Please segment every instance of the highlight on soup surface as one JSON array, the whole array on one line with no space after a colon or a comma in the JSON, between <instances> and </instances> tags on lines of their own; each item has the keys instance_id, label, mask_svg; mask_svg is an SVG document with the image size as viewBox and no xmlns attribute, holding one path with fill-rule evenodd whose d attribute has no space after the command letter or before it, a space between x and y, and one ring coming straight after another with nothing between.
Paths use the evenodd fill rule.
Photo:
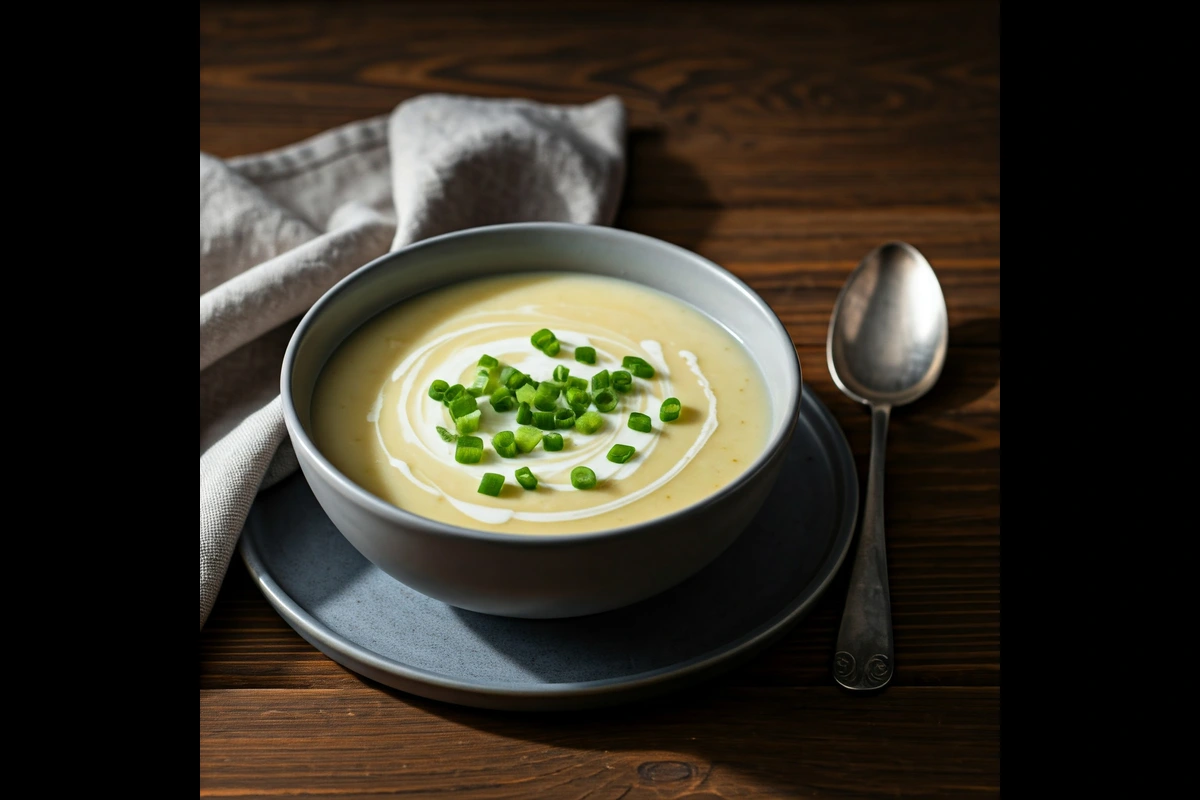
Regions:
<instances>
[{"instance_id":1,"label":"highlight on soup surface","mask_svg":"<svg viewBox=\"0 0 1200 800\"><path fill-rule=\"evenodd\" d=\"M617 528L669 514L703 500L740 476L763 452L771 420L770 393L756 362L739 341L709 317L677 299L649 287L615 278L571 273L539 273L475 279L413 297L381 313L352 334L328 360L314 388L311 425L314 444L335 467L361 487L400 508L434 520L471 529L528 534L589 532Z\"/></svg>"}]
</instances>

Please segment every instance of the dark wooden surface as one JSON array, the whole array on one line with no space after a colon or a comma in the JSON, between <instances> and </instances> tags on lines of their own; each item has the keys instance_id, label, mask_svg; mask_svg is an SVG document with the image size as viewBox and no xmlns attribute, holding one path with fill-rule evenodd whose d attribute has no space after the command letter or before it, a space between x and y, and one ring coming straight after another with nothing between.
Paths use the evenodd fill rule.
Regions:
<instances>
[{"instance_id":1,"label":"dark wooden surface","mask_svg":"<svg viewBox=\"0 0 1200 800\"><path fill-rule=\"evenodd\" d=\"M200 640L200 795L458 796L515 798L968 797L1000 793L1000 391L999 2L788 3L502 2L201 4L200 16L200 148L223 158L285 145L345 122L387 112L407 97L433 91L577 103L619 93L630 111L630 172L617 225L672 241L714 259L747 281L775 309L794 337L807 383L833 411L849 437L865 487L869 432L867 412L838 393L825 366L824 342L830 310L844 279L867 250L891 238L904 239L925 252L944 285L951 325L951 349L941 381L926 398L893 414L888 445L886 510L897 667L893 684L878 696L852 696L832 685L829 669L847 570L807 618L753 662L710 683L650 704L568 715L523 715L458 708L402 694L342 668L301 639L268 605L236 559Z\"/></svg>"}]
</instances>

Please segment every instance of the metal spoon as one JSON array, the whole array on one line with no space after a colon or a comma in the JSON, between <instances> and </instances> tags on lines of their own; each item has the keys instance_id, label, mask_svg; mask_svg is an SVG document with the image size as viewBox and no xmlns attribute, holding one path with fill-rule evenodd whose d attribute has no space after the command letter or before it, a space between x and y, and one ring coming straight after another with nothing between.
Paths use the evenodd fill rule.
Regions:
<instances>
[{"instance_id":1,"label":"metal spoon","mask_svg":"<svg viewBox=\"0 0 1200 800\"><path fill-rule=\"evenodd\" d=\"M833 672L836 682L851 690L880 689L891 680L894 665L893 640L884 528L884 484L886 436L892 408L917 400L935 384L942 370L948 346L947 308L938 279L926 259L914 247L902 242L888 242L868 254L849 277L835 304L827 339L827 361L833 379L842 392L871 409L872 437L865 507L847 597L837 641Z\"/></svg>"}]
</instances>

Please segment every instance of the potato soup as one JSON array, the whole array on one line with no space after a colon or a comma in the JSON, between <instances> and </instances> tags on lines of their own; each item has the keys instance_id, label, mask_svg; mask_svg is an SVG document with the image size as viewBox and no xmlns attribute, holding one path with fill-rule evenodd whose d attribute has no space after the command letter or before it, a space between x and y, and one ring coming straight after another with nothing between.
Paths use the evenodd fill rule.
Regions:
<instances>
[{"instance_id":1,"label":"potato soup","mask_svg":"<svg viewBox=\"0 0 1200 800\"><path fill-rule=\"evenodd\" d=\"M559 534L619 528L689 507L741 476L762 452L771 422L770 393L754 360L730 333L694 308L657 290L615 278L569 273L538 273L471 280L414 297L386 310L350 336L326 363L314 391L311 428L315 445L336 468L369 492L413 514L465 528L527 534Z\"/></svg>"}]
</instances>

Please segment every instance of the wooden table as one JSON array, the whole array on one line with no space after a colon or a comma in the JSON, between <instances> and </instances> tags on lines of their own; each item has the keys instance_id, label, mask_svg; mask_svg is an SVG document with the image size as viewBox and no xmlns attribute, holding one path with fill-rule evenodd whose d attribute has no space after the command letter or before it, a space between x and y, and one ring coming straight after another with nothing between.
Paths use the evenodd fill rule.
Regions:
<instances>
[{"instance_id":1,"label":"wooden table","mask_svg":"<svg viewBox=\"0 0 1200 800\"><path fill-rule=\"evenodd\" d=\"M445 2L408 4L244 3L200 6L200 148L223 158L289 144L341 123L387 112L407 98L432 90L576 104L616 92L630 110L629 171L618 226L665 239L708 256L746 280L776 310L793 337L808 385L829 406L848 435L865 488L869 441L868 412L839 394L827 371L823 344L837 291L860 258L883 240L904 239L924 252L942 280L949 307L951 348L941 381L926 398L893 414L888 448L886 509L897 670L892 686L876 696L849 695L831 682L830 665L849 565L807 618L753 662L701 687L635 707L547 716L478 711L408 696L348 672L304 641L272 610L236 558L200 641L200 794L207 796L461 796L517 798L960 797L999 793L1000 681L999 2L790 3Z\"/></svg>"}]
</instances>

